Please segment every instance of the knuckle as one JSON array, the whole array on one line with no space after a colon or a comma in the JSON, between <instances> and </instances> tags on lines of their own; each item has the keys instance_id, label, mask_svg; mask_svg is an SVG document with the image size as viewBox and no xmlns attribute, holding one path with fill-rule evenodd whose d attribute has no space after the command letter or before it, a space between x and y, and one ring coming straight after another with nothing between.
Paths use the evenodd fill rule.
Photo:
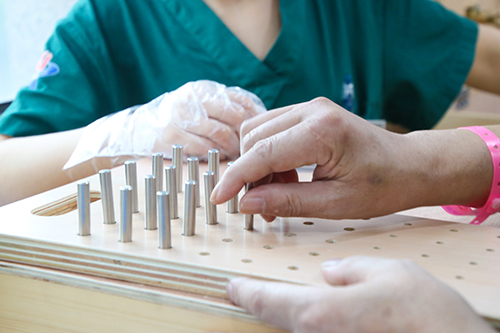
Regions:
<instances>
[{"instance_id":1,"label":"knuckle","mask_svg":"<svg viewBox=\"0 0 500 333\"><path fill-rule=\"evenodd\" d=\"M266 138L260 140L256 142L252 148L254 153L255 154L263 158L267 158L272 156L273 155L273 151L275 148L274 138ZM246 137L249 137L249 141L248 144L250 144L252 133L253 132L249 132Z\"/></svg>"},{"instance_id":2,"label":"knuckle","mask_svg":"<svg viewBox=\"0 0 500 333\"><path fill-rule=\"evenodd\" d=\"M317 97L317 98L312 99L310 103L314 105L321 106L326 106L331 104L334 102L331 102L328 98L324 97Z\"/></svg>"},{"instance_id":3,"label":"knuckle","mask_svg":"<svg viewBox=\"0 0 500 333\"><path fill-rule=\"evenodd\" d=\"M240 132L242 137L245 137L253 128L250 120L246 120L242 122L240 126Z\"/></svg>"},{"instance_id":4,"label":"knuckle","mask_svg":"<svg viewBox=\"0 0 500 333\"><path fill-rule=\"evenodd\" d=\"M263 318L261 317L265 314L264 307L264 303L263 299L264 295L261 289L258 290L254 291L249 297L247 305L250 312L259 318Z\"/></svg>"},{"instance_id":5,"label":"knuckle","mask_svg":"<svg viewBox=\"0 0 500 333\"><path fill-rule=\"evenodd\" d=\"M249 131L245 136L241 135L242 138L240 143L242 152L246 152L252 148L254 139L254 133L253 131Z\"/></svg>"},{"instance_id":6,"label":"knuckle","mask_svg":"<svg viewBox=\"0 0 500 333\"><path fill-rule=\"evenodd\" d=\"M332 308L326 305L322 302L316 302L315 304L311 304L302 311L296 314L297 321L297 325L299 328L300 332L311 332L321 330L324 328L331 329L333 328L330 322L332 319L332 314L327 310ZM336 326L344 326L339 322L339 318L336 318L335 322Z\"/></svg>"},{"instance_id":7,"label":"knuckle","mask_svg":"<svg viewBox=\"0 0 500 333\"><path fill-rule=\"evenodd\" d=\"M302 210L301 200L300 199L297 193L293 192L288 193L286 192L282 192L283 196L283 202L277 206L283 210L279 212L281 216L292 217L296 217L301 216Z\"/></svg>"}]
</instances>

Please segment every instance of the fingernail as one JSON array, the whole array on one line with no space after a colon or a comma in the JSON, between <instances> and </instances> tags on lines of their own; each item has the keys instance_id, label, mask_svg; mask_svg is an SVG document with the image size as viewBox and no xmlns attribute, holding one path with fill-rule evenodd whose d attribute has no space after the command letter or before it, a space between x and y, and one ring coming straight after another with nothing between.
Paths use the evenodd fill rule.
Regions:
<instances>
[{"instance_id":1,"label":"fingernail","mask_svg":"<svg viewBox=\"0 0 500 333\"><path fill-rule=\"evenodd\" d=\"M264 199L260 198L248 198L250 199L243 198L241 202L240 203L240 209L241 213L248 214L252 214L265 213L266 203Z\"/></svg>"},{"instance_id":2,"label":"fingernail","mask_svg":"<svg viewBox=\"0 0 500 333\"><path fill-rule=\"evenodd\" d=\"M217 196L219 184L217 184L213 190L211 196L210 195L210 200L212 203L216 203L215 202L217 198Z\"/></svg>"},{"instance_id":3,"label":"fingernail","mask_svg":"<svg viewBox=\"0 0 500 333\"><path fill-rule=\"evenodd\" d=\"M341 260L342 259L333 259L331 260L326 261L320 264L322 268L327 268L335 266L339 264Z\"/></svg>"}]
</instances>

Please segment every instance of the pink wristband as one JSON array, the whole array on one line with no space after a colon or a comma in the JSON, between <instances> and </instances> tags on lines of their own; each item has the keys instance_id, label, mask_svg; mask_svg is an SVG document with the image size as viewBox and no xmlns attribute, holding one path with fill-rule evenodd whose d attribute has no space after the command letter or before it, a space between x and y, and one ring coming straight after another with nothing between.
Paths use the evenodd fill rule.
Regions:
<instances>
[{"instance_id":1,"label":"pink wristband","mask_svg":"<svg viewBox=\"0 0 500 333\"><path fill-rule=\"evenodd\" d=\"M481 137L489 148L494 168L493 180L490 194L484 206L476 209L465 206L443 206L444 210L453 215L475 215L474 220L469 224L480 224L492 214L496 212L500 211L500 140L492 131L480 126L473 126L469 127L462 127L459 129L465 129L475 133Z\"/></svg>"}]
</instances>

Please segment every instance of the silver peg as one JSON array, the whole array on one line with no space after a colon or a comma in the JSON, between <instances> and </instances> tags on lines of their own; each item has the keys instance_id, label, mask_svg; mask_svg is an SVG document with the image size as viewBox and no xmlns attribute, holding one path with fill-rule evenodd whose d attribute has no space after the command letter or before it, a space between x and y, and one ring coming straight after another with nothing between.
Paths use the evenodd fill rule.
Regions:
<instances>
[{"instance_id":1,"label":"silver peg","mask_svg":"<svg viewBox=\"0 0 500 333\"><path fill-rule=\"evenodd\" d=\"M226 212L231 214L238 213L239 211L239 202L238 193L237 195L228 201L226 205ZM228 167L229 167L235 162L228 162Z\"/></svg>"},{"instance_id":2,"label":"silver peg","mask_svg":"<svg viewBox=\"0 0 500 333\"><path fill-rule=\"evenodd\" d=\"M250 231L254 229L254 215L252 214L245 214L244 217L244 229ZM245 186L245 193L252 189L254 186L254 184L252 183L247 183Z\"/></svg>"},{"instance_id":3,"label":"silver peg","mask_svg":"<svg viewBox=\"0 0 500 333\"><path fill-rule=\"evenodd\" d=\"M196 157L191 157L187 159L188 173L188 180L193 180L197 182L196 191L195 189L196 197L196 206L197 208L201 207L200 198L200 192L199 171L199 159Z\"/></svg>"},{"instance_id":4,"label":"silver peg","mask_svg":"<svg viewBox=\"0 0 500 333\"><path fill-rule=\"evenodd\" d=\"M184 208L183 231L183 236L191 236L195 235L196 210L195 203L195 192L196 182L191 180L187 180L185 184L185 193Z\"/></svg>"},{"instance_id":5,"label":"silver peg","mask_svg":"<svg viewBox=\"0 0 500 333\"><path fill-rule=\"evenodd\" d=\"M213 171L204 172L204 182L205 204L205 216L206 224L210 225L214 225L218 223L217 220L217 214L216 205L210 202L210 197L213 190L215 186L215 175Z\"/></svg>"},{"instance_id":6,"label":"silver peg","mask_svg":"<svg viewBox=\"0 0 500 333\"><path fill-rule=\"evenodd\" d=\"M159 238L159 249L167 249L171 248L171 231L170 224L169 193L165 191L157 191L157 217L159 228L158 236Z\"/></svg>"},{"instance_id":7,"label":"silver peg","mask_svg":"<svg viewBox=\"0 0 500 333\"><path fill-rule=\"evenodd\" d=\"M163 154L159 153L156 153L152 155L152 173L156 178L156 190L159 191L163 191L163 169L164 171L163 164Z\"/></svg>"},{"instance_id":8,"label":"silver peg","mask_svg":"<svg viewBox=\"0 0 500 333\"><path fill-rule=\"evenodd\" d=\"M120 214L119 237L119 241L125 243L132 241L132 217L133 195L133 190L131 186L122 186L120 189Z\"/></svg>"},{"instance_id":9,"label":"silver peg","mask_svg":"<svg viewBox=\"0 0 500 333\"><path fill-rule=\"evenodd\" d=\"M176 166L167 166L165 169L166 185L166 189L169 193L170 207L170 215L171 219L179 219L178 208L178 204L176 174Z\"/></svg>"},{"instance_id":10,"label":"silver peg","mask_svg":"<svg viewBox=\"0 0 500 333\"><path fill-rule=\"evenodd\" d=\"M114 211L114 207L112 187L111 172L110 170L100 170L99 173L100 182L101 190L101 197L103 212L103 224L112 224L116 223Z\"/></svg>"},{"instance_id":11,"label":"silver peg","mask_svg":"<svg viewBox=\"0 0 500 333\"><path fill-rule=\"evenodd\" d=\"M172 163L176 168L177 193L178 192L182 192L183 176L183 146L181 145L173 145Z\"/></svg>"},{"instance_id":12,"label":"silver peg","mask_svg":"<svg viewBox=\"0 0 500 333\"><path fill-rule=\"evenodd\" d=\"M153 175L147 175L145 178L145 230L156 230L157 228L156 213L157 215L156 208L156 200L155 196L156 192L156 177Z\"/></svg>"},{"instance_id":13,"label":"silver peg","mask_svg":"<svg viewBox=\"0 0 500 333\"><path fill-rule=\"evenodd\" d=\"M138 203L138 197L137 174L137 165L135 161L127 161L125 163L126 185L131 186L132 188L132 198L133 206L132 210L134 214L139 212Z\"/></svg>"},{"instance_id":14,"label":"silver peg","mask_svg":"<svg viewBox=\"0 0 500 333\"><path fill-rule=\"evenodd\" d=\"M219 180L219 161L220 159L219 150L215 149L212 149L208 151L208 163L209 171L213 171L215 174L215 184L217 184Z\"/></svg>"},{"instance_id":15,"label":"silver peg","mask_svg":"<svg viewBox=\"0 0 500 333\"><path fill-rule=\"evenodd\" d=\"M77 203L79 222L78 224L79 228L78 236L90 236L90 186L88 180L77 184Z\"/></svg>"}]
</instances>

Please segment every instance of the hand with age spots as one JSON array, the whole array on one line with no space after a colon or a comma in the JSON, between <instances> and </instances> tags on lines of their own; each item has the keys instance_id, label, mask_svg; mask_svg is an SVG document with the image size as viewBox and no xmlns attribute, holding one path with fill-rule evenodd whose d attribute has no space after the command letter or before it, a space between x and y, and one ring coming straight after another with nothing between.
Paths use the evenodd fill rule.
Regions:
<instances>
[{"instance_id":1,"label":"hand with age spots","mask_svg":"<svg viewBox=\"0 0 500 333\"><path fill-rule=\"evenodd\" d=\"M262 321L295 333L304 332L310 333L323 332L456 332L496 332L488 324L475 314L468 304L452 289L435 279L413 262L363 257L351 257L344 260L325 262L322 267L323 276L330 286L324 287L303 286L254 280L246 278L233 279L228 285L228 295L235 304L243 307Z\"/></svg>"},{"instance_id":2,"label":"hand with age spots","mask_svg":"<svg viewBox=\"0 0 500 333\"><path fill-rule=\"evenodd\" d=\"M325 98L319 98L309 102L274 110L245 121L241 129L241 157L226 170L211 197L213 203L220 204L234 197L246 183L255 182L255 187L243 196L240 202L240 212L246 214L261 214L269 223L277 216L314 217L334 219L351 219L376 217L419 206L456 204L481 205L488 197L492 176L492 168L488 150L480 138L475 134L465 130L431 131L420 131L402 135L386 131L351 113ZM316 164L311 182L298 182L296 168Z\"/></svg>"}]
</instances>

